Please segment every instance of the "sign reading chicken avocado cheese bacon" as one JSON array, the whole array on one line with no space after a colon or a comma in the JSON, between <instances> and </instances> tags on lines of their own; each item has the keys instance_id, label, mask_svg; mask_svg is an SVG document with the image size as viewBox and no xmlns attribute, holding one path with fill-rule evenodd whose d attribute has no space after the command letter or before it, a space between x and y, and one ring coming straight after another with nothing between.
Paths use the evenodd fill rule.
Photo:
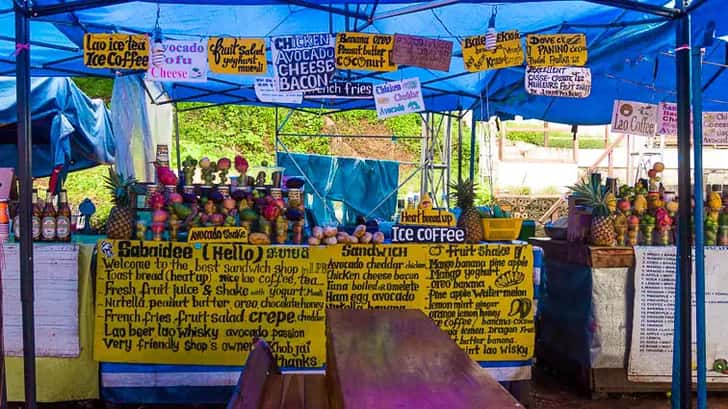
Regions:
<instances>
[{"instance_id":1,"label":"sign reading chicken avocado cheese bacon","mask_svg":"<svg viewBox=\"0 0 728 409\"><path fill-rule=\"evenodd\" d=\"M325 309L332 308L421 309L477 361L527 360L533 356L534 331L532 310L533 286L533 253L530 246L510 245L346 245L326 247L262 246L233 244L118 241L104 240L99 243L99 259L97 264L94 357L98 361L119 362L234 365L245 360L253 337L263 337L269 342L280 366L300 368L320 368L325 362Z\"/></svg>"},{"instance_id":2,"label":"sign reading chicken avocado cheese bacon","mask_svg":"<svg viewBox=\"0 0 728 409\"><path fill-rule=\"evenodd\" d=\"M309 34L274 37L271 42L272 59L275 67L275 78L280 92L315 90L327 87L332 80L336 69L335 52L335 37L327 33L322 34Z\"/></svg>"}]
</instances>

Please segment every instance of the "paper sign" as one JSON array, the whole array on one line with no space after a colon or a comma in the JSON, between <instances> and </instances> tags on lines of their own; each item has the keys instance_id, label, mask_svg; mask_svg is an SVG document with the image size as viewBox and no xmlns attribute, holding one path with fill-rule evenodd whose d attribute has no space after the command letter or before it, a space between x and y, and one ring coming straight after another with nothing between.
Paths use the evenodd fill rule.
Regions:
<instances>
[{"instance_id":1,"label":"paper sign","mask_svg":"<svg viewBox=\"0 0 728 409\"><path fill-rule=\"evenodd\" d=\"M164 40L159 44L153 44L151 63L146 75L146 80L157 81L194 82L205 82L207 79L207 73L208 69L207 62L206 41L188 41Z\"/></svg>"},{"instance_id":2,"label":"paper sign","mask_svg":"<svg viewBox=\"0 0 728 409\"><path fill-rule=\"evenodd\" d=\"M423 226L417 226L401 225L397 224L392 226L392 243L443 243L456 244L465 242L465 230L461 228L447 227Z\"/></svg>"},{"instance_id":3,"label":"paper sign","mask_svg":"<svg viewBox=\"0 0 728 409\"><path fill-rule=\"evenodd\" d=\"M522 65L524 59L524 55L519 33L516 29L511 31L501 32L496 33L496 44L494 49L487 49L487 35L482 35L464 38L462 42L462 50L465 67L469 72L475 72L492 69L496 69Z\"/></svg>"},{"instance_id":4,"label":"paper sign","mask_svg":"<svg viewBox=\"0 0 728 409\"><path fill-rule=\"evenodd\" d=\"M677 136L677 107L676 103L662 102L658 106L658 130L656 134L668 136Z\"/></svg>"},{"instance_id":5,"label":"paper sign","mask_svg":"<svg viewBox=\"0 0 728 409\"><path fill-rule=\"evenodd\" d=\"M445 210L440 210L428 208L424 209L404 209L400 214L400 218L399 223L403 225L424 225L429 226L452 227L456 226L456 219L454 214Z\"/></svg>"},{"instance_id":6,"label":"paper sign","mask_svg":"<svg viewBox=\"0 0 728 409\"><path fill-rule=\"evenodd\" d=\"M248 243L248 229L244 227L192 227L188 234L188 241L191 242L218 243Z\"/></svg>"},{"instance_id":7,"label":"paper sign","mask_svg":"<svg viewBox=\"0 0 728 409\"><path fill-rule=\"evenodd\" d=\"M392 61L396 64L415 66L442 71L449 71L452 55L453 42L401 34L395 34L394 39L394 47L392 53Z\"/></svg>"},{"instance_id":8,"label":"paper sign","mask_svg":"<svg viewBox=\"0 0 728 409\"><path fill-rule=\"evenodd\" d=\"M579 67L529 67L525 70L525 79L524 79L526 90L529 94L534 95L557 97L584 98L589 97L591 90L591 72L589 68Z\"/></svg>"},{"instance_id":9,"label":"paper sign","mask_svg":"<svg viewBox=\"0 0 728 409\"><path fill-rule=\"evenodd\" d=\"M375 71L393 71L398 68L391 60L391 55L394 44L394 36L351 32L343 32L336 35L336 69Z\"/></svg>"},{"instance_id":10,"label":"paper sign","mask_svg":"<svg viewBox=\"0 0 728 409\"><path fill-rule=\"evenodd\" d=\"M146 70L149 65L149 39L147 35L111 34L85 34L83 47L84 49L84 64L90 68L103 68L133 70Z\"/></svg>"},{"instance_id":11,"label":"paper sign","mask_svg":"<svg viewBox=\"0 0 728 409\"><path fill-rule=\"evenodd\" d=\"M210 71L217 73L228 74L258 75L267 73L266 47L264 39L248 38L234 38L212 37L208 41L208 56Z\"/></svg>"},{"instance_id":12,"label":"paper sign","mask_svg":"<svg viewBox=\"0 0 728 409\"><path fill-rule=\"evenodd\" d=\"M325 88L332 80L336 70L335 53L335 37L329 34L303 34L273 38L271 43L272 57L275 68L275 77L280 92L313 90Z\"/></svg>"},{"instance_id":13,"label":"paper sign","mask_svg":"<svg viewBox=\"0 0 728 409\"><path fill-rule=\"evenodd\" d=\"M305 91L304 98L316 99L320 98L337 99L373 99L373 84L369 83L348 81L332 81L326 88L318 90L309 91Z\"/></svg>"},{"instance_id":14,"label":"paper sign","mask_svg":"<svg viewBox=\"0 0 728 409\"><path fill-rule=\"evenodd\" d=\"M411 113L424 111L425 107L420 86L419 78L412 78L405 80L392 82L376 85L374 88L374 95L378 118L383 119L390 117Z\"/></svg>"},{"instance_id":15,"label":"paper sign","mask_svg":"<svg viewBox=\"0 0 728 409\"><path fill-rule=\"evenodd\" d=\"M587 47L585 34L581 33L577 34L552 34L548 35L532 34L527 36L527 65L537 67L574 66L584 66L587 61Z\"/></svg>"},{"instance_id":16,"label":"paper sign","mask_svg":"<svg viewBox=\"0 0 728 409\"><path fill-rule=\"evenodd\" d=\"M257 77L255 80L255 89L256 97L262 102L270 103L293 104L301 104L303 99L303 92L283 92L277 91L277 87L275 84L275 79L271 77Z\"/></svg>"},{"instance_id":17,"label":"paper sign","mask_svg":"<svg viewBox=\"0 0 728 409\"><path fill-rule=\"evenodd\" d=\"M611 132L633 135L646 136L655 136L657 125L657 105L628 101L617 100L614 102L611 126Z\"/></svg>"},{"instance_id":18,"label":"paper sign","mask_svg":"<svg viewBox=\"0 0 728 409\"><path fill-rule=\"evenodd\" d=\"M721 145L728 145L728 112L703 112L703 140L704 144Z\"/></svg>"},{"instance_id":19,"label":"paper sign","mask_svg":"<svg viewBox=\"0 0 728 409\"><path fill-rule=\"evenodd\" d=\"M280 367L321 368L326 361L325 308L416 308L423 311L476 361L528 360L533 356L534 340L533 305L533 251L529 245L346 245L325 247L236 245L232 244L119 241L103 240L99 245L96 280L94 360L109 362L224 365L238 365L247 358L253 337L262 337L269 343Z\"/></svg>"}]
</instances>

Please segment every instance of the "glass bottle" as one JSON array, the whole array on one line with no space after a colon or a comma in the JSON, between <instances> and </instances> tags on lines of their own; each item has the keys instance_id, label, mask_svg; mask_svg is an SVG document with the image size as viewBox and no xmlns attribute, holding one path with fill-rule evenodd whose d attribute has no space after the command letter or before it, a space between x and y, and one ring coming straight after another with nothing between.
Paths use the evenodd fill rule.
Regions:
<instances>
[{"instance_id":1,"label":"glass bottle","mask_svg":"<svg viewBox=\"0 0 728 409\"><path fill-rule=\"evenodd\" d=\"M59 197L59 208L56 217L56 237L58 241L65 242L71 241L71 210L68 204L67 193L65 190L61 190Z\"/></svg>"},{"instance_id":2,"label":"glass bottle","mask_svg":"<svg viewBox=\"0 0 728 409\"><path fill-rule=\"evenodd\" d=\"M56 240L56 211L53 202L53 196L48 189L46 199L45 206L43 210L41 222L41 240L48 242Z\"/></svg>"}]
</instances>

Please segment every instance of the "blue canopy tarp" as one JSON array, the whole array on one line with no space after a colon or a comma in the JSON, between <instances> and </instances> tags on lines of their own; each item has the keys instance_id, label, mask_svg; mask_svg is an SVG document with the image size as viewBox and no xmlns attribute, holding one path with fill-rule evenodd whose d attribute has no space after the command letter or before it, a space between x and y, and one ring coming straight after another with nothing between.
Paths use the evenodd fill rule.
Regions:
<instances>
[{"instance_id":1,"label":"blue canopy tarp","mask_svg":"<svg viewBox=\"0 0 728 409\"><path fill-rule=\"evenodd\" d=\"M33 177L49 176L55 165L62 165L69 171L84 169L102 163L108 163L114 160L115 146L109 114L102 101L90 99L68 78L34 78L31 84L31 103L33 142ZM17 129L16 78L0 77L0 167L17 167L16 143Z\"/></svg>"},{"instance_id":2,"label":"blue canopy tarp","mask_svg":"<svg viewBox=\"0 0 728 409\"><path fill-rule=\"evenodd\" d=\"M478 119L497 114L507 118L515 115L576 124L609 123L612 101L617 98L644 101L671 100L675 78L672 57L663 55L674 50L675 21L660 15L665 0L644 0L629 2L644 9L637 11L583 1L502 1L495 3L460 1L427 3L407 1L383 1L321 2L250 0L218 1L190 0L169 0L158 2L129 2L59 14L38 16L31 27L33 75L67 75L68 71L112 77L112 70L89 70L83 64L80 46L85 32L113 32L150 33L154 30L159 6L159 25L165 38L190 39L210 36L271 37L279 35L322 32L359 31L377 33L404 33L454 41L453 58L449 73L404 66L392 73L342 72L339 76L377 83L412 77L420 77L427 111L441 112L473 109ZM465 71L460 51L462 37L484 33L497 4L496 30L518 29L522 33L584 32L590 47L589 65L593 73L593 94L585 100L527 95L523 86L524 67L475 73ZM163 83L172 100L255 105L271 105L257 101L253 89L253 77L210 74L208 82L191 84L175 82ZM710 21L716 22L718 34L728 34L728 23L714 18L728 11L728 5L725 1L707 0L692 13L696 39ZM334 109L374 108L371 100L306 100L301 107ZM725 110L725 99L720 94L727 76L722 73L706 91L706 110ZM61 0L35 1L35 7L67 7ZM8 13L6 26L0 24L0 35L12 38L12 17ZM0 58L0 72L14 69L14 57ZM714 57L722 64L720 47L710 48L706 59ZM14 44L0 41L0 53L12 54ZM10 0L0 0L0 9L11 9ZM658 59L657 81L650 78ZM706 72L704 83L711 81L711 72ZM56 41L52 38L55 33L62 33ZM49 50L48 43L59 47Z\"/></svg>"}]
</instances>

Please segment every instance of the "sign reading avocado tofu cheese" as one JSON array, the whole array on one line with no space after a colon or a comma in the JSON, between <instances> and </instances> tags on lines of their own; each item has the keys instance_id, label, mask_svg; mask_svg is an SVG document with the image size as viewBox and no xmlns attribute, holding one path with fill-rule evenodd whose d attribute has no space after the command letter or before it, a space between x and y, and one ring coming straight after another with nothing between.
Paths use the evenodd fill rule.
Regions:
<instances>
[{"instance_id":1,"label":"sign reading avocado tofu cheese","mask_svg":"<svg viewBox=\"0 0 728 409\"><path fill-rule=\"evenodd\" d=\"M581 33L574 34L532 34L527 36L527 65L537 67L576 66L584 66L587 61L588 51L585 34Z\"/></svg>"},{"instance_id":2,"label":"sign reading avocado tofu cheese","mask_svg":"<svg viewBox=\"0 0 728 409\"><path fill-rule=\"evenodd\" d=\"M494 48L488 50L487 43L487 35L482 35L464 38L462 42L462 50L464 65L469 72L476 72L485 70L505 68L515 66L520 66L524 60L524 55L519 33L516 29L511 31L501 32L496 33L496 42Z\"/></svg>"},{"instance_id":3,"label":"sign reading avocado tofu cheese","mask_svg":"<svg viewBox=\"0 0 728 409\"><path fill-rule=\"evenodd\" d=\"M97 361L176 364L237 365L246 359L253 337L263 337L269 342L280 367L319 368L325 364L325 333L324 320L326 308L421 309L477 361L527 360L533 356L534 332L532 304L533 294L533 252L529 245L350 245L324 247L262 246L231 244L120 241L103 240L99 243L96 282L94 357Z\"/></svg>"},{"instance_id":4,"label":"sign reading avocado tofu cheese","mask_svg":"<svg viewBox=\"0 0 728 409\"><path fill-rule=\"evenodd\" d=\"M145 35L115 34L85 34L83 43L84 59L84 64L90 68L103 68L133 70L146 70L149 65L149 37Z\"/></svg>"}]
</instances>

